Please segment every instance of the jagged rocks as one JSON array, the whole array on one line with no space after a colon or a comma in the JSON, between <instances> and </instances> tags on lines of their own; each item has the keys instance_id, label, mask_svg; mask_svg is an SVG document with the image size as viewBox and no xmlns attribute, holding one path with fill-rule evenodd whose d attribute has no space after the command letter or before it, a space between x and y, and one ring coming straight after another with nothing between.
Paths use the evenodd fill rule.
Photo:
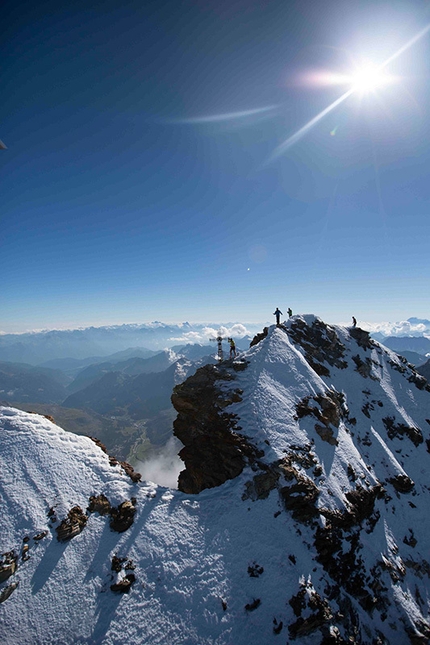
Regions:
<instances>
[{"instance_id":1,"label":"jagged rocks","mask_svg":"<svg viewBox=\"0 0 430 645\"><path fill-rule=\"evenodd\" d=\"M111 585L110 588L113 592L120 593L129 593L130 589L132 585L135 581L136 577L133 573L129 573L123 578L118 582Z\"/></svg>"},{"instance_id":2,"label":"jagged rocks","mask_svg":"<svg viewBox=\"0 0 430 645\"><path fill-rule=\"evenodd\" d=\"M413 481L406 475L398 475L387 480L394 487L397 492L402 493L408 493L412 491L415 485Z\"/></svg>"},{"instance_id":3,"label":"jagged rocks","mask_svg":"<svg viewBox=\"0 0 430 645\"><path fill-rule=\"evenodd\" d=\"M136 511L136 498L132 498L131 500L126 500L117 507L113 507L110 512L111 516L110 525L111 529L117 532L124 532L132 525Z\"/></svg>"},{"instance_id":4,"label":"jagged rocks","mask_svg":"<svg viewBox=\"0 0 430 645\"><path fill-rule=\"evenodd\" d=\"M265 472L257 474L251 481L246 482L245 487L245 491L242 497L243 500L250 499L255 502L258 499L266 499L269 495L271 490L273 490L277 485L280 475L280 473L272 469Z\"/></svg>"},{"instance_id":5,"label":"jagged rocks","mask_svg":"<svg viewBox=\"0 0 430 645\"><path fill-rule=\"evenodd\" d=\"M103 516L111 514L111 506L109 501L104 494L94 495L89 498L89 505L87 509L88 513L92 513L96 512Z\"/></svg>"},{"instance_id":6,"label":"jagged rocks","mask_svg":"<svg viewBox=\"0 0 430 645\"><path fill-rule=\"evenodd\" d=\"M12 575L16 572L17 567L18 557L14 551L10 551L1 555L0 560L0 583L5 581Z\"/></svg>"},{"instance_id":7,"label":"jagged rocks","mask_svg":"<svg viewBox=\"0 0 430 645\"><path fill-rule=\"evenodd\" d=\"M89 438L104 452L108 455L110 465L115 466L119 464L124 470L134 483L141 481L141 474L135 471L133 467L127 462L118 460L114 457L108 454L107 450L104 444L98 439L94 437L90 436Z\"/></svg>"},{"instance_id":8,"label":"jagged rocks","mask_svg":"<svg viewBox=\"0 0 430 645\"><path fill-rule=\"evenodd\" d=\"M252 347L256 345L267 337L268 333L268 327L264 327L263 332L255 335L251 342L250 343L250 347Z\"/></svg>"},{"instance_id":9,"label":"jagged rocks","mask_svg":"<svg viewBox=\"0 0 430 645\"><path fill-rule=\"evenodd\" d=\"M314 416L320 423L315 424L315 430L322 439L332 445L339 445L330 425L338 429L341 419L347 416L345 409L345 399L344 395L338 392L330 390L325 395L319 394L312 397L308 396L301 400L296 407L296 413L298 419L308 416ZM311 405L311 401L315 401L319 407Z\"/></svg>"},{"instance_id":10,"label":"jagged rocks","mask_svg":"<svg viewBox=\"0 0 430 645\"><path fill-rule=\"evenodd\" d=\"M401 439L406 435L412 442L416 447L422 443L424 439L423 438L422 432L419 428L415 427L408 426L402 423L395 423L395 417L388 416L382 419L382 420L387 431L388 436L391 440L397 437Z\"/></svg>"},{"instance_id":11,"label":"jagged rocks","mask_svg":"<svg viewBox=\"0 0 430 645\"><path fill-rule=\"evenodd\" d=\"M229 392L223 392L217 385L217 381L232 381L235 377L234 371L225 366L205 365L183 383L175 387L171 399L178 415L174 423L174 433L184 445L179 455L187 467L179 474L178 487L183 492L195 494L204 489L217 486L239 475L242 471L247 461L254 459L260 454L246 439L237 432L239 428L234 414L223 412L224 408L240 398L241 391L237 389Z\"/></svg>"},{"instance_id":12,"label":"jagged rocks","mask_svg":"<svg viewBox=\"0 0 430 645\"><path fill-rule=\"evenodd\" d=\"M372 349L375 345L374 341L370 337L369 332L357 327L349 329L350 336L354 338L359 346L365 349Z\"/></svg>"},{"instance_id":13,"label":"jagged rocks","mask_svg":"<svg viewBox=\"0 0 430 645\"><path fill-rule=\"evenodd\" d=\"M78 505L69 510L67 517L56 527L57 537L58 541L67 541L73 538L82 532L88 520L88 517Z\"/></svg>"},{"instance_id":14,"label":"jagged rocks","mask_svg":"<svg viewBox=\"0 0 430 645\"><path fill-rule=\"evenodd\" d=\"M371 376L372 363L371 359L367 356L364 362L357 353L357 356L352 356L352 360L353 360L356 366L356 371L364 378L370 378L376 381L376 377Z\"/></svg>"},{"instance_id":15,"label":"jagged rocks","mask_svg":"<svg viewBox=\"0 0 430 645\"><path fill-rule=\"evenodd\" d=\"M20 581L16 581L8 585L0 591L0 604L7 600L13 592L18 586Z\"/></svg>"},{"instance_id":16,"label":"jagged rocks","mask_svg":"<svg viewBox=\"0 0 430 645\"><path fill-rule=\"evenodd\" d=\"M286 480L294 483L279 488L279 493L286 509L291 511L293 518L304 523L310 523L319 513L316 505L319 494L319 490L313 480L301 474L285 459L284 463L280 463L279 466Z\"/></svg>"},{"instance_id":17,"label":"jagged rocks","mask_svg":"<svg viewBox=\"0 0 430 645\"><path fill-rule=\"evenodd\" d=\"M288 627L289 633L292 639L309 635L322 627L333 619L333 615L329 603L317 593L311 584L304 584L296 595L292 596L289 603L298 619ZM309 615L302 617L304 612Z\"/></svg>"},{"instance_id":18,"label":"jagged rocks","mask_svg":"<svg viewBox=\"0 0 430 645\"><path fill-rule=\"evenodd\" d=\"M339 339L334 329L320 320L316 320L309 326L303 319L299 319L293 321L287 329L288 334L294 342L302 347L305 352L306 359L313 369L321 376L329 376L330 372L328 368L321 363L325 362L332 366L341 369L347 368L347 363L344 359L346 348Z\"/></svg>"}]
</instances>

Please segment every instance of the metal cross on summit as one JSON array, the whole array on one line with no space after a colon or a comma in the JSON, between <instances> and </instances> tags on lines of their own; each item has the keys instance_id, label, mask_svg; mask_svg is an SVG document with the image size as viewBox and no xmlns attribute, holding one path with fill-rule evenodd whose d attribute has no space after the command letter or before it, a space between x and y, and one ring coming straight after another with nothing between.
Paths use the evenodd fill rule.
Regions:
<instances>
[{"instance_id":1,"label":"metal cross on summit","mask_svg":"<svg viewBox=\"0 0 430 645\"><path fill-rule=\"evenodd\" d=\"M210 341L217 342L218 353L217 354L219 360L223 362L223 356L222 341L227 339L223 337L222 337L220 332L219 332L217 337L215 338L211 338L209 339Z\"/></svg>"}]
</instances>

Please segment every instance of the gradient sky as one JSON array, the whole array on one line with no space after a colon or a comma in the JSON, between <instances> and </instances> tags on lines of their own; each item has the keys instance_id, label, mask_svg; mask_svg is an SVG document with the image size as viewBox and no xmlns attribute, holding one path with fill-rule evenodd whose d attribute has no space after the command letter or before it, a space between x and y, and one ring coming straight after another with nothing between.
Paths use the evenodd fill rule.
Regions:
<instances>
[{"instance_id":1,"label":"gradient sky","mask_svg":"<svg viewBox=\"0 0 430 645\"><path fill-rule=\"evenodd\" d=\"M430 24L429 1L366 1L206 0L58 2L7 3L4 13L1 138L9 149L0 151L2 195L0 217L0 330L4 332L147 321L267 321L277 306L298 313L315 313L328 322L349 321L352 315L365 321L403 320L411 316L429 317L430 91L430 32L425 34L386 67L398 81L367 94L353 93L280 155L282 144L349 89L349 85L322 85L312 81L319 72L348 73L365 59L380 65Z\"/></svg>"}]
</instances>

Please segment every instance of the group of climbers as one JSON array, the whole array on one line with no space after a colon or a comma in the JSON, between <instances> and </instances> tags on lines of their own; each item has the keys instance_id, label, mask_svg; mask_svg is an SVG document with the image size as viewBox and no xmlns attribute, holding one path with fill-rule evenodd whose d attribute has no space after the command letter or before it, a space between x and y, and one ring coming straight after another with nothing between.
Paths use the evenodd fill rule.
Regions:
<instances>
[{"instance_id":1,"label":"group of climbers","mask_svg":"<svg viewBox=\"0 0 430 645\"><path fill-rule=\"evenodd\" d=\"M276 317L276 323L279 327L280 323L280 316L283 315L282 311L279 310L277 307L273 315L277 316ZM292 313L292 309L289 307L287 310L288 316L291 317L293 312Z\"/></svg>"},{"instance_id":2,"label":"group of climbers","mask_svg":"<svg viewBox=\"0 0 430 645\"><path fill-rule=\"evenodd\" d=\"M237 355L235 341L230 337L227 338L230 348L229 358L232 359L236 358ZM280 327L280 318L283 314L281 310L277 307L273 314L276 318L276 325ZM220 352L220 347L222 339L219 335L218 339L218 353L222 358L222 347L221 350L221 355ZM353 321L352 327L355 328L357 324L356 318L352 315L352 323ZM287 310L288 316L291 317L293 313L290 306Z\"/></svg>"}]
</instances>

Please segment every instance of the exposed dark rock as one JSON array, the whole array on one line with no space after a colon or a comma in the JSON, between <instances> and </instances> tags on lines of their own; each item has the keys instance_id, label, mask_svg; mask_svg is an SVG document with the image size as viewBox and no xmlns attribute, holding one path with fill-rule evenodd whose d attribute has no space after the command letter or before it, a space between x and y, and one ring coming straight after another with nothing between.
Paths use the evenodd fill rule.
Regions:
<instances>
[{"instance_id":1,"label":"exposed dark rock","mask_svg":"<svg viewBox=\"0 0 430 645\"><path fill-rule=\"evenodd\" d=\"M382 420L387 431L388 437L391 439L398 438L402 439L406 435L412 442L416 446L420 445L423 441L423 435L420 429L416 427L412 427L408 426L403 423L395 423L395 417L388 416L382 419Z\"/></svg>"},{"instance_id":2,"label":"exposed dark rock","mask_svg":"<svg viewBox=\"0 0 430 645\"><path fill-rule=\"evenodd\" d=\"M280 475L280 473L275 471L274 468L263 473L258 474L250 481L245 484L246 489L242 497L243 500L250 499L254 501L258 499L266 499L269 495L271 490L276 488Z\"/></svg>"},{"instance_id":3,"label":"exposed dark rock","mask_svg":"<svg viewBox=\"0 0 430 645\"><path fill-rule=\"evenodd\" d=\"M18 586L20 581L16 581L8 585L0 591L0 604L7 600L13 592Z\"/></svg>"},{"instance_id":4,"label":"exposed dark rock","mask_svg":"<svg viewBox=\"0 0 430 645\"><path fill-rule=\"evenodd\" d=\"M307 361L314 370L321 376L329 376L330 372L328 368L321 363L325 362L334 367L341 369L347 368L347 363L344 359L346 348L339 339L334 328L317 319L310 326L302 319L298 318L290 324L286 331L296 345L301 346L305 352L305 356Z\"/></svg>"},{"instance_id":5,"label":"exposed dark rock","mask_svg":"<svg viewBox=\"0 0 430 645\"><path fill-rule=\"evenodd\" d=\"M89 438L104 452L108 455L110 465L115 466L119 464L124 470L134 483L136 483L140 481L142 477L140 473L136 472L132 466L128 463L124 461L119 461L113 456L109 455L105 445L98 439L94 437L90 436Z\"/></svg>"},{"instance_id":6,"label":"exposed dark rock","mask_svg":"<svg viewBox=\"0 0 430 645\"><path fill-rule=\"evenodd\" d=\"M413 548L415 548L417 541L414 535L414 533L412 529L409 529L409 536L405 536L403 540L404 543Z\"/></svg>"},{"instance_id":7,"label":"exposed dark rock","mask_svg":"<svg viewBox=\"0 0 430 645\"><path fill-rule=\"evenodd\" d=\"M293 518L304 523L310 523L319 513L316 504L319 495L319 491L313 480L300 474L295 468L289 467L284 469L284 474L287 480L290 479L293 483L279 489L279 493L286 509L291 511Z\"/></svg>"},{"instance_id":8,"label":"exposed dark rock","mask_svg":"<svg viewBox=\"0 0 430 645\"><path fill-rule=\"evenodd\" d=\"M357 353L357 355L352 357L352 359L356 365L356 371L364 378L369 378L369 377L373 380L377 380L377 378L371 375L372 363L371 359L367 356L364 362Z\"/></svg>"},{"instance_id":9,"label":"exposed dark rock","mask_svg":"<svg viewBox=\"0 0 430 645\"><path fill-rule=\"evenodd\" d=\"M268 327L264 327L263 332L259 334L256 334L250 343L250 347L252 347L256 345L260 342L265 338L267 337L268 333Z\"/></svg>"},{"instance_id":10,"label":"exposed dark rock","mask_svg":"<svg viewBox=\"0 0 430 645\"><path fill-rule=\"evenodd\" d=\"M96 512L103 516L110 514L111 510L111 506L109 501L103 493L98 495L94 495L89 498L89 505L87 509L88 513L92 513Z\"/></svg>"},{"instance_id":11,"label":"exposed dark rock","mask_svg":"<svg viewBox=\"0 0 430 645\"><path fill-rule=\"evenodd\" d=\"M315 429L318 435L325 441L333 445L339 444L330 425L338 429L341 419L348 420L348 411L345 405L345 398L343 394L330 389L324 394L319 394L312 397L306 397L299 402L296 407L297 418L302 418L306 416L312 416L317 419L320 423L315 424ZM311 402L315 402L319 405L312 405Z\"/></svg>"},{"instance_id":12,"label":"exposed dark rock","mask_svg":"<svg viewBox=\"0 0 430 645\"><path fill-rule=\"evenodd\" d=\"M413 481L406 475L398 475L387 480L387 481L392 484L396 491L400 493L409 493L413 489L415 485Z\"/></svg>"},{"instance_id":13,"label":"exposed dark rock","mask_svg":"<svg viewBox=\"0 0 430 645\"><path fill-rule=\"evenodd\" d=\"M364 349L370 349L376 346L375 342L370 338L369 332L357 327L349 329L350 336L355 339L358 345Z\"/></svg>"},{"instance_id":14,"label":"exposed dark rock","mask_svg":"<svg viewBox=\"0 0 430 645\"><path fill-rule=\"evenodd\" d=\"M253 461L264 454L250 444L246 438L237 433L240 428L237 424L236 415L222 411L225 407L231 404L240 395L238 390L224 392L217 386L217 382L234 380L235 374L228 366L218 365L205 365L183 383L175 387L171 399L178 415L174 423L174 433L184 445L179 455L187 467L179 474L178 489L187 493L198 493L204 489L218 486L240 474L248 460Z\"/></svg>"},{"instance_id":15,"label":"exposed dark rock","mask_svg":"<svg viewBox=\"0 0 430 645\"><path fill-rule=\"evenodd\" d=\"M86 525L88 517L78 505L69 510L67 517L56 527L57 537L58 541L66 541L71 539L80 534Z\"/></svg>"},{"instance_id":16,"label":"exposed dark rock","mask_svg":"<svg viewBox=\"0 0 430 645\"><path fill-rule=\"evenodd\" d=\"M111 508L111 516L110 525L111 529L117 532L125 532L133 523L136 510L136 500L134 497L130 500L123 501L118 507Z\"/></svg>"},{"instance_id":17,"label":"exposed dark rock","mask_svg":"<svg viewBox=\"0 0 430 645\"><path fill-rule=\"evenodd\" d=\"M295 615L298 616L297 620L288 627L290 636L293 639L305 636L312 633L326 624L330 622L333 617L330 607L326 599L323 599L311 586L308 590L306 585L303 585L297 594L290 599L289 603L293 609ZM305 617L302 614L307 610L311 612L309 616Z\"/></svg>"},{"instance_id":18,"label":"exposed dark rock","mask_svg":"<svg viewBox=\"0 0 430 645\"><path fill-rule=\"evenodd\" d=\"M4 553L0 556L0 583L1 583L8 579L12 575L16 572L17 566L18 558L17 554L13 551L8 552Z\"/></svg>"},{"instance_id":19,"label":"exposed dark rock","mask_svg":"<svg viewBox=\"0 0 430 645\"><path fill-rule=\"evenodd\" d=\"M253 611L259 607L261 603L261 600L259 599L254 599L253 602L249 603L245 605L245 610L248 611Z\"/></svg>"},{"instance_id":20,"label":"exposed dark rock","mask_svg":"<svg viewBox=\"0 0 430 645\"><path fill-rule=\"evenodd\" d=\"M264 572L264 568L256 563L255 561L248 566L248 573L250 577L258 578Z\"/></svg>"},{"instance_id":21,"label":"exposed dark rock","mask_svg":"<svg viewBox=\"0 0 430 645\"><path fill-rule=\"evenodd\" d=\"M136 578L135 574L129 573L122 579L118 582L110 586L110 588L113 592L120 593L129 593L131 586L135 582Z\"/></svg>"},{"instance_id":22,"label":"exposed dark rock","mask_svg":"<svg viewBox=\"0 0 430 645\"><path fill-rule=\"evenodd\" d=\"M283 621L279 621L279 623L275 617L273 620L273 633L277 635L281 633L283 626Z\"/></svg>"}]
</instances>

